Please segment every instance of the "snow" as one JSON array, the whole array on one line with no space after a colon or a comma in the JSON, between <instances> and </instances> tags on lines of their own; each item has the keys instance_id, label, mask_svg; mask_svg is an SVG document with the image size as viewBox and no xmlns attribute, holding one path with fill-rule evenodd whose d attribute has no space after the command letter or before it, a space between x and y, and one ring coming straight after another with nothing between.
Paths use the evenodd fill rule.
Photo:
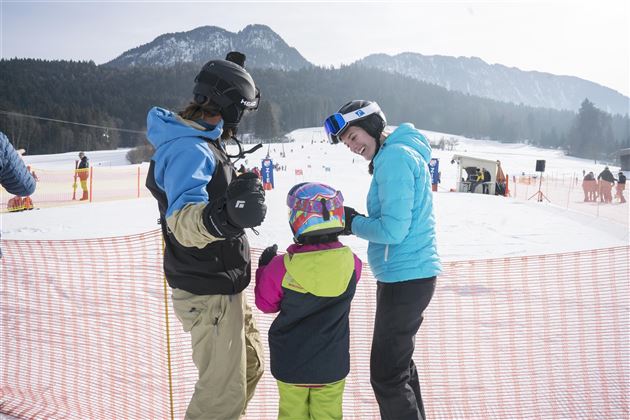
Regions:
<instances>
[{"instance_id":1,"label":"snow","mask_svg":"<svg viewBox=\"0 0 630 420\"><path fill-rule=\"evenodd\" d=\"M553 253L628 245L628 223L618 223L608 219L550 204L494 196L447 192L456 185L457 166L449 163L453 154L460 153L501 161L507 174L534 173L535 159L547 159L547 174L565 175L581 178L582 170L598 172L605 166L581 159L567 157L558 151L541 149L521 144L502 144L494 141L476 140L447 134L423 131L432 140L455 138L459 141L454 151L434 150L434 157L439 157L443 183L434 197L439 253L444 261ZM267 192L268 217L256 233L247 231L252 247L263 248L276 242L282 250L291 243L291 235L287 220L286 193L294 183L308 181L325 182L342 191L347 205L365 213L365 200L371 179L367 171L367 162L352 153L343 145L332 146L321 142L325 137L321 128L307 128L291 132L288 136L295 140L290 143L267 145L245 159L245 167L260 166L260 161L268 152L274 161L287 167L287 171L274 171L275 189ZM79 204L1 215L2 239L50 240L106 237L126 235L157 229L158 209L153 197L128 200ZM78 151L53 155L24 156L27 163L39 168L73 167ZM94 166L120 166L128 164L125 158L128 148L111 151L85 151ZM366 258L367 242L355 237L342 238L360 257ZM617 205L613 210L627 215L629 204ZM295 176L295 169L303 169L304 176ZM279 156L284 149L286 159Z\"/></svg>"}]
</instances>

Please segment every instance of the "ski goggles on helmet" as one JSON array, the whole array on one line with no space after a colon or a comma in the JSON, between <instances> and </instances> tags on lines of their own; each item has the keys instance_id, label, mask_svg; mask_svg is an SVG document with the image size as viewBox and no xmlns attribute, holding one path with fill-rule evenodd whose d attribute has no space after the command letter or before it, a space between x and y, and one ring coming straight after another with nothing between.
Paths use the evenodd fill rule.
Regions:
<instances>
[{"instance_id":1,"label":"ski goggles on helmet","mask_svg":"<svg viewBox=\"0 0 630 420\"><path fill-rule=\"evenodd\" d=\"M336 191L333 197L323 197L319 200L311 198L299 198L293 195L289 195L287 198L287 205L292 210L297 210L309 213L317 213L321 214L325 206L326 210L331 211L343 207L343 196L341 191Z\"/></svg>"},{"instance_id":2,"label":"ski goggles on helmet","mask_svg":"<svg viewBox=\"0 0 630 420\"><path fill-rule=\"evenodd\" d=\"M324 128L329 140L331 144L336 144L340 141L339 137L344 130L348 127L351 122L365 118L370 115L380 112L381 110L379 106L375 101L366 106L346 114L336 113L327 118L324 123Z\"/></svg>"}]
</instances>

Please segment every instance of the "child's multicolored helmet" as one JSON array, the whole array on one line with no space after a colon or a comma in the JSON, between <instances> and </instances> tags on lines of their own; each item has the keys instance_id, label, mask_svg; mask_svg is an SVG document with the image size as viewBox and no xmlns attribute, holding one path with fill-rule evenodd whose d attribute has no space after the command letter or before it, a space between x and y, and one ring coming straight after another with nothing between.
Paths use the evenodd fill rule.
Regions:
<instances>
[{"instance_id":1,"label":"child's multicolored helmet","mask_svg":"<svg viewBox=\"0 0 630 420\"><path fill-rule=\"evenodd\" d=\"M300 183L291 188L287 196L287 204L289 208L289 222L295 239L301 243L303 237L337 233L344 229L345 219L342 193L327 185L319 183Z\"/></svg>"}]
</instances>

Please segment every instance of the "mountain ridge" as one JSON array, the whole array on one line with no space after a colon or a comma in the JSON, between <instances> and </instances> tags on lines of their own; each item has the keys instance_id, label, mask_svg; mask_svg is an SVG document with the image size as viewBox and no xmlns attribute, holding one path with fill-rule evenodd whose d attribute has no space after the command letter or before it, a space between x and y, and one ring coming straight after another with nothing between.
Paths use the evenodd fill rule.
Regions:
<instances>
[{"instance_id":1,"label":"mountain ridge","mask_svg":"<svg viewBox=\"0 0 630 420\"><path fill-rule=\"evenodd\" d=\"M394 55L379 53L370 55L358 60L354 64L400 74L467 94L518 104L563 110L577 110L584 98L588 98L606 112L625 115L629 113L630 98L610 88L594 82L571 75L560 75L534 70L524 70L498 63L489 64L479 57L473 57L433 55L429 56L412 52L406 52Z\"/></svg>"}]
</instances>

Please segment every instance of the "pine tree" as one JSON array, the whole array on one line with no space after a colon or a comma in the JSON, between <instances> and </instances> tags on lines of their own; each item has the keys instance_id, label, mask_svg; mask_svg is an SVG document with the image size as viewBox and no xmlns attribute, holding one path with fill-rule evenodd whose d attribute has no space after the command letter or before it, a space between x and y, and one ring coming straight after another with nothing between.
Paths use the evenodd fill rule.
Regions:
<instances>
[{"instance_id":1,"label":"pine tree","mask_svg":"<svg viewBox=\"0 0 630 420\"><path fill-rule=\"evenodd\" d=\"M268 101L261 101L258 109L256 112L256 120L254 128L255 134L259 139L270 140L279 137L280 133L277 111L274 113L274 107L272 103Z\"/></svg>"}]
</instances>

